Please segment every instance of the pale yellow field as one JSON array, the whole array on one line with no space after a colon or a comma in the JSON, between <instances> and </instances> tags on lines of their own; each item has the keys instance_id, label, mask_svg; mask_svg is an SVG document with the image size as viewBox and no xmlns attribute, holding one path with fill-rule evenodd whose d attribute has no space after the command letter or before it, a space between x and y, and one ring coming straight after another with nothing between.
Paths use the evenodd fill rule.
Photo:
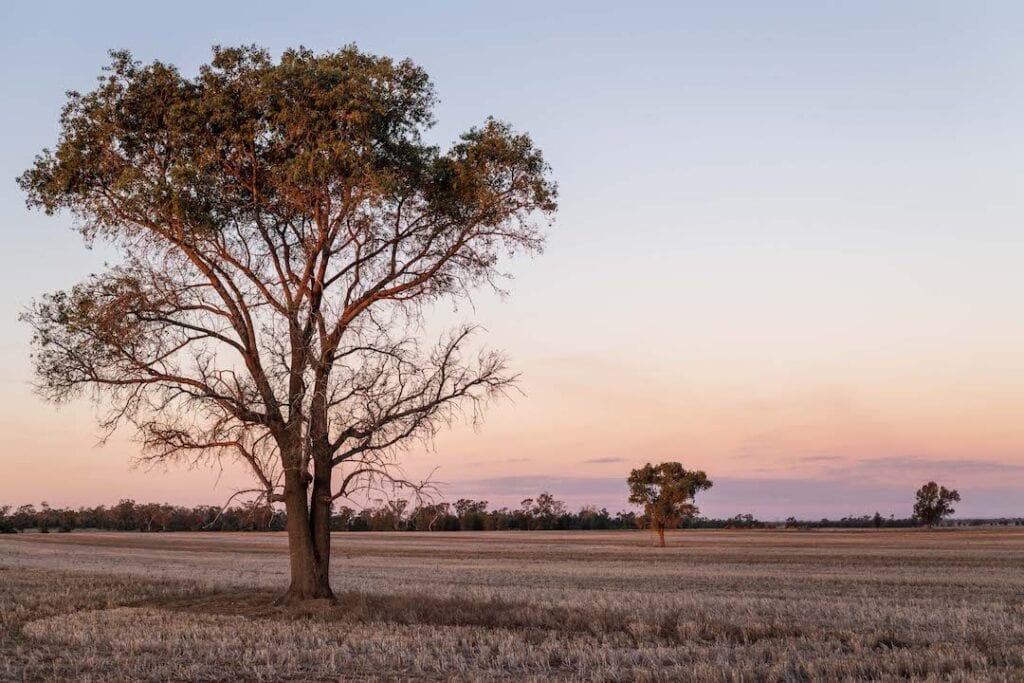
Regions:
<instances>
[{"instance_id":1,"label":"pale yellow field","mask_svg":"<svg viewBox=\"0 0 1024 683\"><path fill-rule=\"evenodd\" d=\"M0 680L191 680L508 679L761 681L780 680L1024 680L1024 528L926 531L701 531L672 533L667 550L650 547L652 537L636 532L545 532L336 534L333 582L340 603L296 611L273 607L273 597L287 584L285 537L277 534L148 534L88 533L0 536Z\"/></svg>"}]
</instances>

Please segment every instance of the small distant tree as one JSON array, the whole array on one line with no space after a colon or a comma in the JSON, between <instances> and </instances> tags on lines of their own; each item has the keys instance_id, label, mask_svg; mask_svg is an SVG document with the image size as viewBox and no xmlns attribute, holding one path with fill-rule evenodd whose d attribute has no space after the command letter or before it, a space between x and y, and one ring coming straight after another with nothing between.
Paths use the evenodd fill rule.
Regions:
<instances>
[{"instance_id":1,"label":"small distant tree","mask_svg":"<svg viewBox=\"0 0 1024 683\"><path fill-rule=\"evenodd\" d=\"M41 508L37 514L35 519L36 525L41 533L49 533L50 527L55 525L52 523L54 514L52 508L47 502L43 501L40 505Z\"/></svg>"},{"instance_id":2,"label":"small distant tree","mask_svg":"<svg viewBox=\"0 0 1024 683\"><path fill-rule=\"evenodd\" d=\"M401 530L405 512L409 504L408 500L399 498L387 501L384 507L389 517L392 521L392 526L395 531Z\"/></svg>"},{"instance_id":3,"label":"small distant tree","mask_svg":"<svg viewBox=\"0 0 1024 683\"><path fill-rule=\"evenodd\" d=\"M884 524L884 519L877 510L872 517L872 525L876 528L881 528Z\"/></svg>"},{"instance_id":4,"label":"small distant tree","mask_svg":"<svg viewBox=\"0 0 1024 683\"><path fill-rule=\"evenodd\" d=\"M417 531L442 531L458 529L458 518L450 514L451 505L446 503L419 504L409 515L410 526Z\"/></svg>"},{"instance_id":5,"label":"small distant tree","mask_svg":"<svg viewBox=\"0 0 1024 683\"><path fill-rule=\"evenodd\" d=\"M703 471L688 471L679 462L665 462L655 466L649 463L642 467L632 471L627 481L630 489L629 501L644 508L643 521L658 532L660 548L665 546L665 528L678 526L682 519L695 516L699 510L692 502L698 492L712 488L713 483Z\"/></svg>"},{"instance_id":6,"label":"small distant tree","mask_svg":"<svg viewBox=\"0 0 1024 683\"><path fill-rule=\"evenodd\" d=\"M331 522L331 531L347 531L350 527L351 521L356 517L357 513L353 508L346 506L340 506L334 511L332 507Z\"/></svg>"},{"instance_id":7,"label":"small distant tree","mask_svg":"<svg viewBox=\"0 0 1024 683\"><path fill-rule=\"evenodd\" d=\"M550 492L541 492L533 501L533 505L531 512L537 528L544 529L553 529L557 520L566 513L566 507L563 501L557 500Z\"/></svg>"},{"instance_id":8,"label":"small distant tree","mask_svg":"<svg viewBox=\"0 0 1024 683\"><path fill-rule=\"evenodd\" d=\"M763 527L763 523L756 519L752 514L746 513L742 514L738 514L726 520L725 519L726 528L735 528L742 529L761 528Z\"/></svg>"},{"instance_id":9,"label":"small distant tree","mask_svg":"<svg viewBox=\"0 0 1024 683\"><path fill-rule=\"evenodd\" d=\"M460 529L478 531L484 529L484 521L488 505L488 501L480 500L476 501L463 498L457 501L454 505L455 511L460 523Z\"/></svg>"},{"instance_id":10,"label":"small distant tree","mask_svg":"<svg viewBox=\"0 0 1024 683\"><path fill-rule=\"evenodd\" d=\"M940 522L944 518L956 512L951 503L960 501L961 497L956 489L947 489L932 480L922 486L916 493L916 499L913 516L922 523L930 527Z\"/></svg>"},{"instance_id":11,"label":"small distant tree","mask_svg":"<svg viewBox=\"0 0 1024 683\"><path fill-rule=\"evenodd\" d=\"M37 512L33 504L26 504L17 508L11 517L11 521L12 525L15 530L23 530L34 526Z\"/></svg>"},{"instance_id":12,"label":"small distant tree","mask_svg":"<svg viewBox=\"0 0 1024 683\"><path fill-rule=\"evenodd\" d=\"M577 528L584 529L608 529L610 525L611 519L608 510L604 508L598 509L593 506L583 506L577 514Z\"/></svg>"}]
</instances>

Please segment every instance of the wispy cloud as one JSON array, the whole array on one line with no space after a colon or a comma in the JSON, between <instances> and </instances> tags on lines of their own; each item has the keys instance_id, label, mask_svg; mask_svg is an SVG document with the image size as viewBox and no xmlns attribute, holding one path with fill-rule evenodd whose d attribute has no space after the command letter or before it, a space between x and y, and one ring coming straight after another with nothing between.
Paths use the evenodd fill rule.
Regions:
<instances>
[{"instance_id":1,"label":"wispy cloud","mask_svg":"<svg viewBox=\"0 0 1024 683\"><path fill-rule=\"evenodd\" d=\"M809 463L832 462L845 460L844 456L834 455L813 455L811 456L805 456L798 458L799 461Z\"/></svg>"},{"instance_id":2,"label":"wispy cloud","mask_svg":"<svg viewBox=\"0 0 1024 683\"><path fill-rule=\"evenodd\" d=\"M877 467L910 470L917 470L926 469L938 472L1001 473L1024 473L1024 464L1002 462L988 459L935 459L923 457L872 457L859 459L858 464L865 467Z\"/></svg>"},{"instance_id":3,"label":"wispy cloud","mask_svg":"<svg viewBox=\"0 0 1024 683\"><path fill-rule=\"evenodd\" d=\"M919 478L960 477L962 481L981 484L998 482L1007 475L1024 475L1024 464L988 459L957 458L953 459L921 456L875 456L854 458L823 456L814 456L798 459L802 463L818 466L816 475L822 478L840 480L862 480L882 482L904 482Z\"/></svg>"},{"instance_id":4,"label":"wispy cloud","mask_svg":"<svg viewBox=\"0 0 1024 683\"><path fill-rule=\"evenodd\" d=\"M513 458L494 459L471 461L465 464L474 466L479 465L510 464L532 462L533 458L521 457L517 457Z\"/></svg>"},{"instance_id":5,"label":"wispy cloud","mask_svg":"<svg viewBox=\"0 0 1024 683\"><path fill-rule=\"evenodd\" d=\"M597 458L592 458L581 461L586 464L598 464L617 463L626 462L626 459L621 457L601 457Z\"/></svg>"}]
</instances>

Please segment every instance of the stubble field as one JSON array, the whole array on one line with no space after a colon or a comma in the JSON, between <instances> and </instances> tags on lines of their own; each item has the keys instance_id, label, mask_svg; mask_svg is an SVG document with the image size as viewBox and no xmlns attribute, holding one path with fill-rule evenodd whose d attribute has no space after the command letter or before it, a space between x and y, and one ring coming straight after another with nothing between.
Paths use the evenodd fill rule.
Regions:
<instances>
[{"instance_id":1,"label":"stubble field","mask_svg":"<svg viewBox=\"0 0 1024 683\"><path fill-rule=\"evenodd\" d=\"M762 681L787 680L1024 680L1024 528L926 531L706 531L670 533L668 549L653 549L651 536L636 532L347 533L335 535L332 579L339 603L292 610L273 605L287 583L286 539L280 534L148 534L88 533L0 536L0 680L532 680L631 680Z\"/></svg>"}]
</instances>

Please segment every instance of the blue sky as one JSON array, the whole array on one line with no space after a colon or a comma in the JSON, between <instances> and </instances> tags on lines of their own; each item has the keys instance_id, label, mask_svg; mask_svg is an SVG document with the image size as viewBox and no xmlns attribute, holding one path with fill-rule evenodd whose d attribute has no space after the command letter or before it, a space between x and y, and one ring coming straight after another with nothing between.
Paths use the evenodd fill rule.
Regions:
<instances>
[{"instance_id":1,"label":"blue sky","mask_svg":"<svg viewBox=\"0 0 1024 683\"><path fill-rule=\"evenodd\" d=\"M1006 481L1024 465L1024 313L1020 302L1024 204L1024 7L1018 3L600 3L173 3L6 3L0 10L4 142L0 150L0 271L9 284L0 295L0 403L9 409L0 421L0 458L8 458L17 502L108 502L123 496L209 503L231 488L237 472L147 473L127 469L134 446L124 434L99 451L87 405L54 413L29 392L28 334L16 314L34 295L71 284L111 256L84 250L66 220L28 213L13 180L55 136L64 90L90 88L110 48L128 48L143 60L160 58L192 74L214 44L260 43L275 52L299 44L323 51L354 42L367 51L414 59L430 73L441 97L433 137L443 145L492 114L528 131L545 151L561 187L562 210L542 258L512 265L517 276L508 301L481 294L471 312L524 371L526 396L497 409L479 433L462 427L439 439L434 452L409 454L413 472L438 464L454 496L489 488L495 501L513 498L508 481L562 485L572 501L623 507L626 493L609 486L635 463L672 457L725 481L774 480L807 515L905 512L896 493L931 477L961 488L965 514L1004 514L1024 509L1024 497ZM707 495L706 510L718 514L781 512L780 506L727 486ZM43 485L33 473L53 464L87 487ZM852 500L818 495L829 487L857 492Z\"/></svg>"}]
</instances>

